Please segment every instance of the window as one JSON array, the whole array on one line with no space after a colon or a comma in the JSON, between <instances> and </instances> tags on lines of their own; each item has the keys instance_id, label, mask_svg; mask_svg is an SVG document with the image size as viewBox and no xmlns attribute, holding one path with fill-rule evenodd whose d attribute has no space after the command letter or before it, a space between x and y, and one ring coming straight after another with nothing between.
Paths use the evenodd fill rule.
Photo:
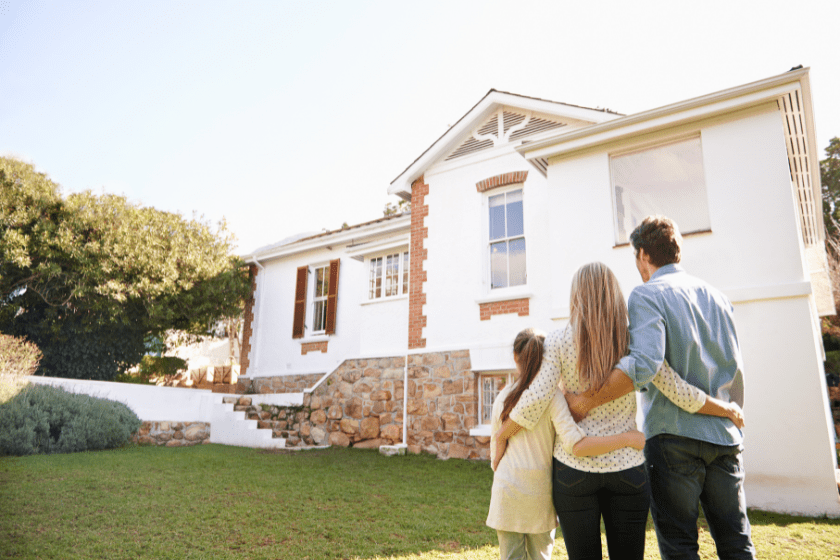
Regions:
<instances>
[{"instance_id":1,"label":"window","mask_svg":"<svg viewBox=\"0 0 840 560\"><path fill-rule=\"evenodd\" d=\"M298 339L308 335L323 334L330 335L336 332L337 301L340 266L340 259L329 261L329 265L307 266L298 267L296 275L296 282L292 337ZM307 304L307 295L311 290L312 296L310 305ZM307 312L311 308L311 319L307 319Z\"/></svg>"},{"instance_id":2,"label":"window","mask_svg":"<svg viewBox=\"0 0 840 560\"><path fill-rule=\"evenodd\" d=\"M518 189L488 197L489 217L489 253L491 289L522 285L526 283L525 239L524 234L523 205L523 189Z\"/></svg>"},{"instance_id":3,"label":"window","mask_svg":"<svg viewBox=\"0 0 840 560\"><path fill-rule=\"evenodd\" d=\"M659 214L667 216L675 221L683 234L711 230L701 149L700 136L691 139L617 156L611 157L611 174L614 200L616 244L626 244L633 229L648 215Z\"/></svg>"},{"instance_id":4,"label":"window","mask_svg":"<svg viewBox=\"0 0 840 560\"><path fill-rule=\"evenodd\" d=\"M479 374L479 424L488 425L491 423L493 405L500 392L511 379L513 373L494 373L490 374Z\"/></svg>"},{"instance_id":5,"label":"window","mask_svg":"<svg viewBox=\"0 0 840 560\"><path fill-rule=\"evenodd\" d=\"M405 252L372 258L370 260L369 295L370 300L393 297L408 293L409 253Z\"/></svg>"},{"instance_id":6,"label":"window","mask_svg":"<svg viewBox=\"0 0 840 560\"><path fill-rule=\"evenodd\" d=\"M325 329L327 313L327 298L329 291L329 266L314 268L314 282L313 299L312 303L313 307L313 334L323 333Z\"/></svg>"}]
</instances>

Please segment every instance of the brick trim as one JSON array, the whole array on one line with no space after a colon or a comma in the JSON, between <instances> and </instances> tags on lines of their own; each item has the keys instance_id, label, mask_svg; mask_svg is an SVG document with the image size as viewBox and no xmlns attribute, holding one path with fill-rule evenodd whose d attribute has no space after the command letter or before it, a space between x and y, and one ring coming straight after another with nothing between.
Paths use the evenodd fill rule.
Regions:
<instances>
[{"instance_id":1,"label":"brick trim","mask_svg":"<svg viewBox=\"0 0 840 560\"><path fill-rule=\"evenodd\" d=\"M498 188L514 184L524 183L528 175L528 171L518 171L498 175L485 179L476 183L477 192L482 193L492 189Z\"/></svg>"},{"instance_id":2,"label":"brick trim","mask_svg":"<svg viewBox=\"0 0 840 560\"><path fill-rule=\"evenodd\" d=\"M320 341L318 342L301 343L301 355L305 355L310 352L319 351L323 353L327 353L328 341Z\"/></svg>"},{"instance_id":3,"label":"brick trim","mask_svg":"<svg viewBox=\"0 0 840 560\"><path fill-rule=\"evenodd\" d=\"M249 267L249 273L251 289L250 295L245 305L244 313L243 340L240 352L240 357L241 375L245 375L250 365L251 340L253 332L254 310L256 286L256 280L259 271L257 265L251 264Z\"/></svg>"},{"instance_id":4,"label":"brick trim","mask_svg":"<svg viewBox=\"0 0 840 560\"><path fill-rule=\"evenodd\" d=\"M479 304L480 310L480 321L489 320L494 315L506 314L511 313L516 313L520 316L529 316L529 298L521 298L502 301Z\"/></svg>"},{"instance_id":5,"label":"brick trim","mask_svg":"<svg viewBox=\"0 0 840 560\"><path fill-rule=\"evenodd\" d=\"M429 185L424 183L424 178L420 177L412 183L411 218L410 249L409 307L408 349L425 348L426 340L423 336L423 329L427 323L427 317L422 309L426 302L426 295L424 291L424 284L428 275L424 269L424 263L428 257L427 249L424 248L424 241L428 236L428 229L424 224L425 218L428 214L428 207L425 202L425 197L429 192Z\"/></svg>"}]
</instances>

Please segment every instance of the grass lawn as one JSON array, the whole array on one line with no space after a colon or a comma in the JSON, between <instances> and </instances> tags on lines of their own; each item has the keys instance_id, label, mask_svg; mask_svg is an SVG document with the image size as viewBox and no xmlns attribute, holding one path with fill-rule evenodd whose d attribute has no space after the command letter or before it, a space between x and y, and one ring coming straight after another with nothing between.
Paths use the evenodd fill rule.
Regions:
<instances>
[{"instance_id":1,"label":"grass lawn","mask_svg":"<svg viewBox=\"0 0 840 560\"><path fill-rule=\"evenodd\" d=\"M76 558L269 559L386 558L453 559L470 558L488 560L499 558L495 533L484 525L493 475L487 463L456 460L440 461L428 455L386 458L373 451L336 448L321 451L273 452L213 445L186 448L130 447L112 451L0 459L0 558ZM752 511L751 517L759 558L788 559L840 559L840 520L802 518ZM708 531L701 530L701 558L716 558ZM649 522L646 558L659 559L655 536ZM567 558L560 534L553 559Z\"/></svg>"}]
</instances>

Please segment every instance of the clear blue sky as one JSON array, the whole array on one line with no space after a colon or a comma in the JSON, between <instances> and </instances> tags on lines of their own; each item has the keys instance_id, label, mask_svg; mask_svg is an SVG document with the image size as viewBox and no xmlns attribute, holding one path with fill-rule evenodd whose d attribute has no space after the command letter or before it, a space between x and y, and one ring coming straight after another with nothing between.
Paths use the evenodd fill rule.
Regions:
<instances>
[{"instance_id":1,"label":"clear blue sky","mask_svg":"<svg viewBox=\"0 0 840 560\"><path fill-rule=\"evenodd\" d=\"M0 153L30 161L70 192L88 189L123 194L142 204L190 216L195 212L214 222L225 217L242 254L299 232L331 229L380 217L389 183L491 88L581 105L634 113L779 74L798 64L810 66L820 150L840 131L840 66L836 47L840 2L827 0L777 1L635 2L491 1L280 1L268 2L94 1L54 2L0 0Z\"/></svg>"}]
</instances>

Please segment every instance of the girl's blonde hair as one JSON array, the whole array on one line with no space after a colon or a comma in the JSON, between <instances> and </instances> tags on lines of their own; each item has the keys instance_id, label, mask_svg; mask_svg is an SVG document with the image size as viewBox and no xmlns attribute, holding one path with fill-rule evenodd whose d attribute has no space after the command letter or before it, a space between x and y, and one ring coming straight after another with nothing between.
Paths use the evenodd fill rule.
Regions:
<instances>
[{"instance_id":1,"label":"girl's blonde hair","mask_svg":"<svg viewBox=\"0 0 840 560\"><path fill-rule=\"evenodd\" d=\"M523 392L528 388L540 369L543 355L545 336L543 332L529 328L520 332L515 339L513 346L514 356L520 370L520 374L517 385L505 399L503 410L500 417L502 422L506 420L518 402Z\"/></svg>"},{"instance_id":2,"label":"girl's blonde hair","mask_svg":"<svg viewBox=\"0 0 840 560\"><path fill-rule=\"evenodd\" d=\"M575 342L578 352L578 372L581 383L586 389L597 389L602 386L606 378L620 359L627 354L629 337L627 308L618 281L610 268L599 261L582 266L575 274L572 281L570 304L570 323L574 331Z\"/></svg>"}]
</instances>

